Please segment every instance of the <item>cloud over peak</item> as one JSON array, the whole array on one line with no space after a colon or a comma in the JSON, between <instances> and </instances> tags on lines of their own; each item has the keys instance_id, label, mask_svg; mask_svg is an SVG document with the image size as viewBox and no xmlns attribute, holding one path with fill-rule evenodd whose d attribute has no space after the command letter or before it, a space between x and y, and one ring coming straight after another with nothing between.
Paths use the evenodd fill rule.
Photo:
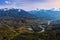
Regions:
<instances>
[{"instance_id":1,"label":"cloud over peak","mask_svg":"<svg viewBox=\"0 0 60 40\"><path fill-rule=\"evenodd\" d=\"M39 9L46 9L46 8L59 8L60 7L60 0L2 0L2 1L0 1L0 8L8 7L7 8L21 8L26 10L32 10L33 9L39 8ZM4 2L6 2L4 3ZM4 5L3 4L4 4Z\"/></svg>"}]
</instances>

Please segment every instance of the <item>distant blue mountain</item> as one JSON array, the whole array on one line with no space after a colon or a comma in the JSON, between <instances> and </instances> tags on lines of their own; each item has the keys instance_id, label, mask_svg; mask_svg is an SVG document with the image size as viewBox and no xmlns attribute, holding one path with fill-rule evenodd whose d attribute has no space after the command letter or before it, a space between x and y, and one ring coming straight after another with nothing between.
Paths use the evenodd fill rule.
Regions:
<instances>
[{"instance_id":1,"label":"distant blue mountain","mask_svg":"<svg viewBox=\"0 0 60 40\"><path fill-rule=\"evenodd\" d=\"M48 10L32 10L34 11L29 11L30 13L38 17L39 18L40 18L48 20L60 20L60 11Z\"/></svg>"},{"instance_id":2,"label":"distant blue mountain","mask_svg":"<svg viewBox=\"0 0 60 40\"><path fill-rule=\"evenodd\" d=\"M37 19L41 20L39 19L50 20L60 20L60 11L48 10L32 10L34 11L30 10L32 11L27 11L20 9L8 9L10 10L4 9L0 9L0 19L3 18L1 19L5 18L9 18L18 19L22 19L20 18L25 19Z\"/></svg>"},{"instance_id":3,"label":"distant blue mountain","mask_svg":"<svg viewBox=\"0 0 60 40\"><path fill-rule=\"evenodd\" d=\"M28 12L22 9L0 9L0 19L5 19L6 18L10 19L10 18L18 20L16 19L35 19L37 17L35 15L31 14Z\"/></svg>"}]
</instances>

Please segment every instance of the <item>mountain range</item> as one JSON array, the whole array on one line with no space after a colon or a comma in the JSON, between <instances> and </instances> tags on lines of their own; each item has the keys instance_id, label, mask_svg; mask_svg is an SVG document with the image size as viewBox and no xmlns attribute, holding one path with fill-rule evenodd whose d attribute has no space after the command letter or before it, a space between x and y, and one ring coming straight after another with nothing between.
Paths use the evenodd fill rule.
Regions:
<instances>
[{"instance_id":1,"label":"mountain range","mask_svg":"<svg viewBox=\"0 0 60 40\"><path fill-rule=\"evenodd\" d=\"M38 18L42 18L48 20L60 20L60 11L48 10L32 10L34 11L29 11L30 13L38 17Z\"/></svg>"},{"instance_id":2,"label":"mountain range","mask_svg":"<svg viewBox=\"0 0 60 40\"><path fill-rule=\"evenodd\" d=\"M9 18L13 19L17 19L15 20L20 19L35 19L37 17L35 15L28 13L30 12L25 11L22 9L0 9L0 19L8 19L6 18L11 19Z\"/></svg>"},{"instance_id":3,"label":"mountain range","mask_svg":"<svg viewBox=\"0 0 60 40\"><path fill-rule=\"evenodd\" d=\"M15 18L21 19L19 18L26 19L38 19L41 20L39 19L50 20L60 20L60 11L48 10L36 10L26 11L22 9L0 9L0 19L3 18L12 18L17 19Z\"/></svg>"},{"instance_id":4,"label":"mountain range","mask_svg":"<svg viewBox=\"0 0 60 40\"><path fill-rule=\"evenodd\" d=\"M22 9L0 9L0 23L3 19L4 21L3 22L7 19L12 19L10 20L14 19L12 20L18 20L16 21L23 19L23 20L27 20L27 19L32 21L33 19L34 22L41 23L41 22L44 23L44 22L47 23L46 20L51 21L52 26L53 25L54 27L56 24L56 27L60 27L60 15L60 11L48 10L36 10L26 11ZM37 22L37 19L39 20L40 22ZM40 21L41 19L43 21ZM35 19L36 21L34 21ZM54 20L52 21L50 20ZM57 25L58 23L59 25ZM58 22L58 20L59 20L59 21Z\"/></svg>"}]
</instances>

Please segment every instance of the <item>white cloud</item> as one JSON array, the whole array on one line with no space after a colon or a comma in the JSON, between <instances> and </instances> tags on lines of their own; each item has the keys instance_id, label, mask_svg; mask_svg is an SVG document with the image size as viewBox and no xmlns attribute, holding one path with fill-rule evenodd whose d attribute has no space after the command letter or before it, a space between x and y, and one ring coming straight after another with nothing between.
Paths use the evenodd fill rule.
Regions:
<instances>
[{"instance_id":1,"label":"white cloud","mask_svg":"<svg viewBox=\"0 0 60 40\"><path fill-rule=\"evenodd\" d=\"M10 4L12 2L9 1L5 1L6 4Z\"/></svg>"},{"instance_id":2,"label":"white cloud","mask_svg":"<svg viewBox=\"0 0 60 40\"><path fill-rule=\"evenodd\" d=\"M2 6L3 9L4 7L11 8L21 8L27 10L32 10L37 8L42 9L55 8L59 8L60 6L60 0L51 0L44 3L36 2L31 3L30 1L30 3L25 0L14 0L13 2L7 1L4 2L9 5Z\"/></svg>"}]
</instances>

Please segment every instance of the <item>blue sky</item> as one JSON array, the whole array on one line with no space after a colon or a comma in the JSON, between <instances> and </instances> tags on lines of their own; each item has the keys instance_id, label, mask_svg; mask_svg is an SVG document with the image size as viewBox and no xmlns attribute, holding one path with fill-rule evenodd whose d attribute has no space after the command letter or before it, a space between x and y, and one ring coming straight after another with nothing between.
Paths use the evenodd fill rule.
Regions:
<instances>
[{"instance_id":1,"label":"blue sky","mask_svg":"<svg viewBox=\"0 0 60 40\"><path fill-rule=\"evenodd\" d=\"M37 8L42 9L55 8L59 8L60 6L60 0L0 0L0 8L19 8L27 10L32 10Z\"/></svg>"}]
</instances>

